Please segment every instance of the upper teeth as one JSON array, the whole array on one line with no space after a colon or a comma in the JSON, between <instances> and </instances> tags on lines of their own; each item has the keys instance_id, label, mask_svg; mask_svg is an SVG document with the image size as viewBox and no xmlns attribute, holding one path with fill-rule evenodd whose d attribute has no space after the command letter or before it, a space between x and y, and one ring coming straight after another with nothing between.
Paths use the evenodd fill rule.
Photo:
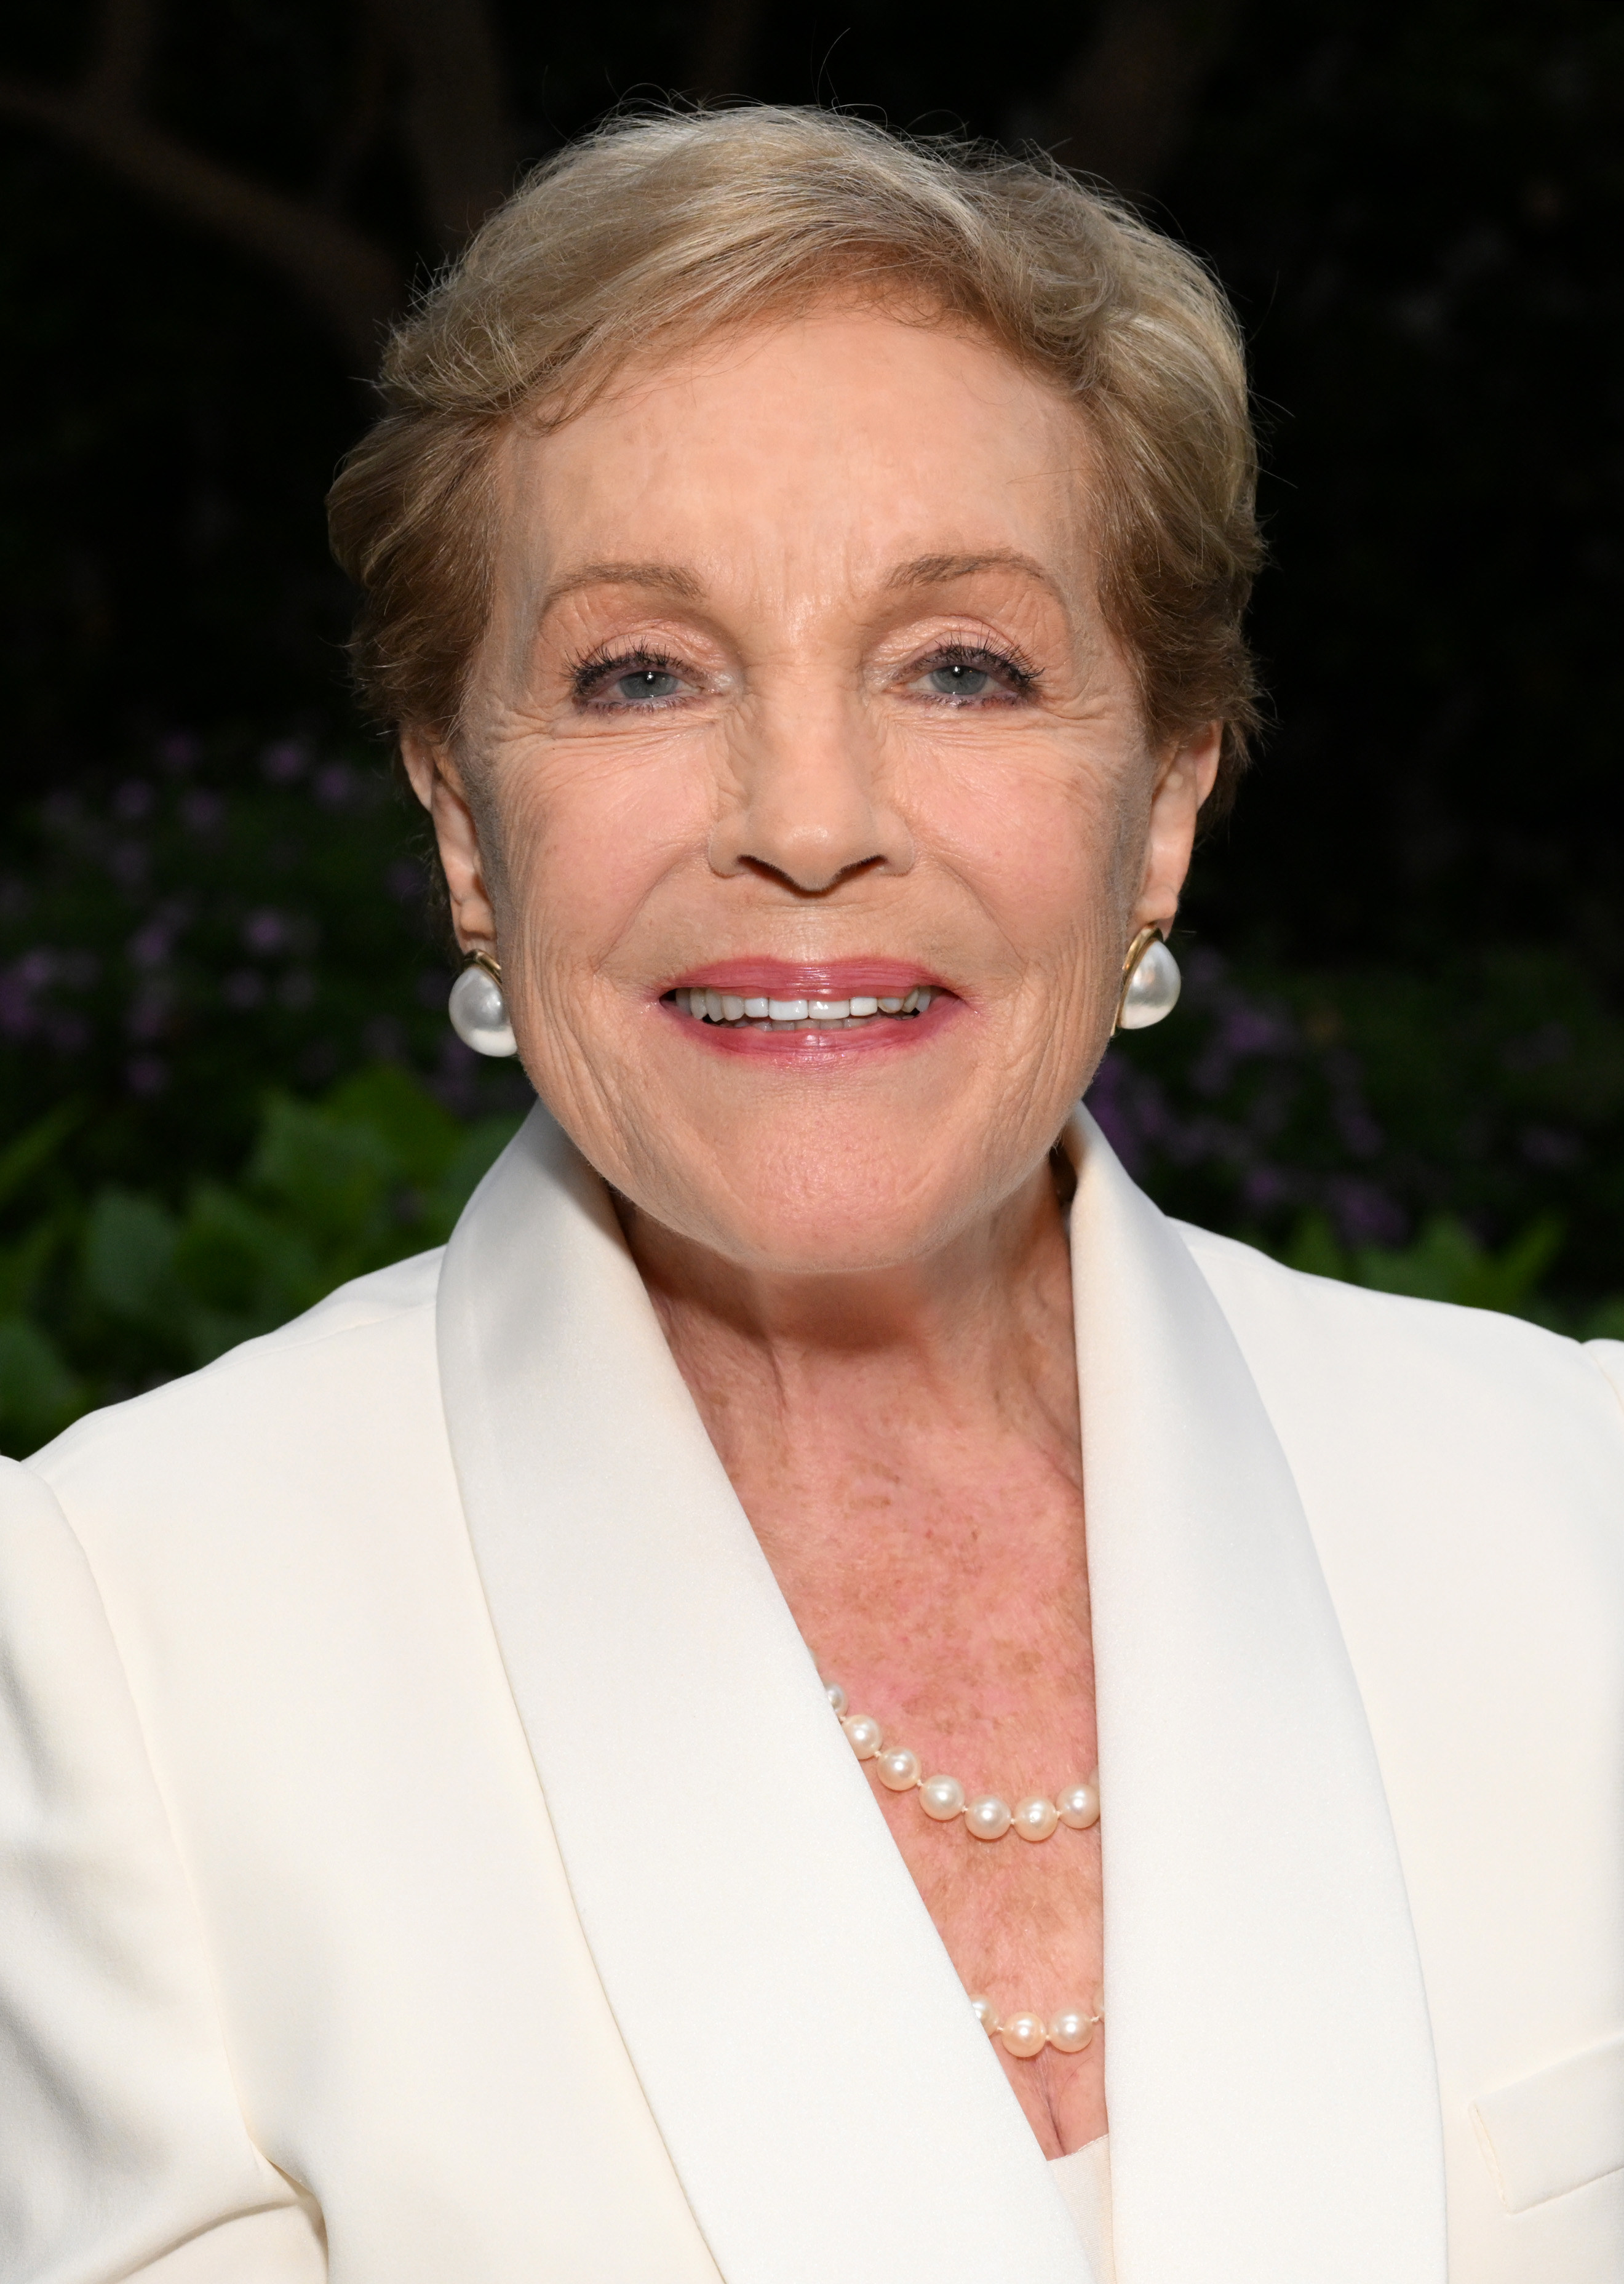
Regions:
<instances>
[{"instance_id":1,"label":"upper teeth","mask_svg":"<svg viewBox=\"0 0 1624 2284\"><path fill-rule=\"evenodd\" d=\"M913 987L904 995L894 997L855 996L845 999L773 998L765 995L738 996L709 989L680 989L673 995L678 1007L696 1018L716 1023L773 1025L777 1027L830 1026L864 1021L878 1015L910 1015L924 1013L934 994L931 987Z\"/></svg>"}]
</instances>

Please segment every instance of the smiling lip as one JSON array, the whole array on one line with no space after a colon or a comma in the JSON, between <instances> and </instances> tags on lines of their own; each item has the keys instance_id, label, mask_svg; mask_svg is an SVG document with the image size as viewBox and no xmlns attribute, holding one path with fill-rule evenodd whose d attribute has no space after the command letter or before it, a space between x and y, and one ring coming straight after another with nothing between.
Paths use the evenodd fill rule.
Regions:
<instances>
[{"instance_id":1,"label":"smiling lip","mask_svg":"<svg viewBox=\"0 0 1624 2284\"><path fill-rule=\"evenodd\" d=\"M730 1052L827 1060L894 1050L934 1036L962 1005L954 994L929 980L929 971L894 959L866 958L814 963L761 958L718 962L691 971L660 995L661 1002L691 1042Z\"/></svg>"},{"instance_id":2,"label":"smiling lip","mask_svg":"<svg viewBox=\"0 0 1624 2284\"><path fill-rule=\"evenodd\" d=\"M662 988L660 997L675 989L707 989L743 997L764 995L777 1000L841 1000L858 996L902 997L912 989L927 986L940 992L943 988L930 970L910 963L883 958L847 959L820 963L797 963L764 958L721 961L687 970Z\"/></svg>"}]
</instances>

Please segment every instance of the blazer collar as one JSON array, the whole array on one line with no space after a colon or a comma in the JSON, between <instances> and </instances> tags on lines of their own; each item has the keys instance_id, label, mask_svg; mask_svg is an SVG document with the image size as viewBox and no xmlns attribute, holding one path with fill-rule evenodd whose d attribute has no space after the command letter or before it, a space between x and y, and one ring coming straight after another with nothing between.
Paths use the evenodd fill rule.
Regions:
<instances>
[{"instance_id":1,"label":"blazer collar","mask_svg":"<svg viewBox=\"0 0 1624 2284\"><path fill-rule=\"evenodd\" d=\"M448 1248L438 1301L441 1369L453 1457L495 1626L587 1938L621 2032L701 2230L727 2284L1085 2284L1088 2267L1042 2162L824 1696L817 1675L663 1340L601 1183L539 1109L478 1191ZM1105 1823L1107 2076L1120 2284L1442 2284L1441 2174L1430 2042L1402 1882L1360 1701L1285 1460L1222 1313L1177 1235L1128 1182L1089 1121L1070 1130L1081 1174L1073 1230Z\"/></svg>"},{"instance_id":2,"label":"blazer collar","mask_svg":"<svg viewBox=\"0 0 1624 2284\"><path fill-rule=\"evenodd\" d=\"M1080 1113L1068 1135L1081 1169L1072 1239L1103 1795L1107 2061L1114 2235L1122 2284L1442 2284L1446 2268L1441 2122L1424 1984L1395 1841L1359 1692L1292 1474L1233 1333L1177 1231L1130 1183L1092 1121Z\"/></svg>"}]
</instances>

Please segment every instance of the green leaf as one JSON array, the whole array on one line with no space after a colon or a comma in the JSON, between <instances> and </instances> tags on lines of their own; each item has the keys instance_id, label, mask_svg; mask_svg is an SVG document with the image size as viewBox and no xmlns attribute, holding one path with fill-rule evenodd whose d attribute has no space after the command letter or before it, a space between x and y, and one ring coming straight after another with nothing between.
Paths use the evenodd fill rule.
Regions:
<instances>
[{"instance_id":1,"label":"green leaf","mask_svg":"<svg viewBox=\"0 0 1624 2284\"><path fill-rule=\"evenodd\" d=\"M426 1190L438 1183L466 1142L465 1128L399 1066L381 1064L371 1067L335 1087L324 1100L323 1112L338 1127L363 1130L373 1136L387 1153L399 1180Z\"/></svg>"},{"instance_id":2,"label":"green leaf","mask_svg":"<svg viewBox=\"0 0 1624 2284\"><path fill-rule=\"evenodd\" d=\"M183 1308L174 1262L179 1232L176 1218L154 1199L109 1186L94 1197L87 1221L82 1248L82 1277L87 1294L114 1317L129 1324L178 1335L183 1325Z\"/></svg>"},{"instance_id":3,"label":"green leaf","mask_svg":"<svg viewBox=\"0 0 1624 2284\"><path fill-rule=\"evenodd\" d=\"M205 1363L238 1341L269 1330L314 1304L338 1279L325 1272L316 1243L287 1217L222 1185L208 1184L196 1191L176 1245L175 1264L186 1343L194 1363Z\"/></svg>"},{"instance_id":4,"label":"green leaf","mask_svg":"<svg viewBox=\"0 0 1624 2284\"><path fill-rule=\"evenodd\" d=\"M1562 1224L1553 1215L1542 1217L1497 1255L1487 1249L1472 1231L1453 1216L1437 1216L1428 1222L1410 1248L1401 1251L1370 1248L1360 1249L1355 1267L1358 1281L1378 1289L1509 1313L1521 1313L1562 1241Z\"/></svg>"},{"instance_id":5,"label":"green leaf","mask_svg":"<svg viewBox=\"0 0 1624 2284\"><path fill-rule=\"evenodd\" d=\"M0 1248L0 1318L27 1313L43 1268L61 1239L59 1222L54 1218L37 1224L12 1247Z\"/></svg>"},{"instance_id":6,"label":"green leaf","mask_svg":"<svg viewBox=\"0 0 1624 2284\"><path fill-rule=\"evenodd\" d=\"M9 1451L22 1456L55 1435L85 1407L85 1390L51 1340L39 1326L20 1317L0 1318L0 1442Z\"/></svg>"},{"instance_id":7,"label":"green leaf","mask_svg":"<svg viewBox=\"0 0 1624 2284\"><path fill-rule=\"evenodd\" d=\"M83 1116L82 1106L72 1101L61 1104L0 1150L0 1204L25 1185L34 1173L51 1158L58 1145Z\"/></svg>"},{"instance_id":8,"label":"green leaf","mask_svg":"<svg viewBox=\"0 0 1624 2284\"><path fill-rule=\"evenodd\" d=\"M1336 1239L1328 1217L1321 1213L1309 1213L1300 1219L1284 1256L1287 1265L1302 1272L1335 1279L1347 1280L1354 1273L1347 1255Z\"/></svg>"},{"instance_id":9,"label":"green leaf","mask_svg":"<svg viewBox=\"0 0 1624 2284\"><path fill-rule=\"evenodd\" d=\"M249 1169L249 1185L268 1194L320 1250L355 1252L387 1220L392 1191L406 1178L403 1163L391 1142L370 1124L345 1122L327 1110L278 1097L269 1104L261 1138Z\"/></svg>"}]
</instances>

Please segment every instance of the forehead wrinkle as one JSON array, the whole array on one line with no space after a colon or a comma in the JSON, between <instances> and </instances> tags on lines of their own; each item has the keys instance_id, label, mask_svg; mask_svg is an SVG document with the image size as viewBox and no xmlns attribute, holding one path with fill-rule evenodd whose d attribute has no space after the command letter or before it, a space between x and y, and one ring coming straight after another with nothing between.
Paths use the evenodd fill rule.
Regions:
<instances>
[{"instance_id":1,"label":"forehead wrinkle","mask_svg":"<svg viewBox=\"0 0 1624 2284\"><path fill-rule=\"evenodd\" d=\"M602 562L582 566L550 583L543 596L541 608L543 614L571 595L597 585L632 586L660 592L688 603L700 601L706 591L697 574L683 566L657 563Z\"/></svg>"}]
</instances>

